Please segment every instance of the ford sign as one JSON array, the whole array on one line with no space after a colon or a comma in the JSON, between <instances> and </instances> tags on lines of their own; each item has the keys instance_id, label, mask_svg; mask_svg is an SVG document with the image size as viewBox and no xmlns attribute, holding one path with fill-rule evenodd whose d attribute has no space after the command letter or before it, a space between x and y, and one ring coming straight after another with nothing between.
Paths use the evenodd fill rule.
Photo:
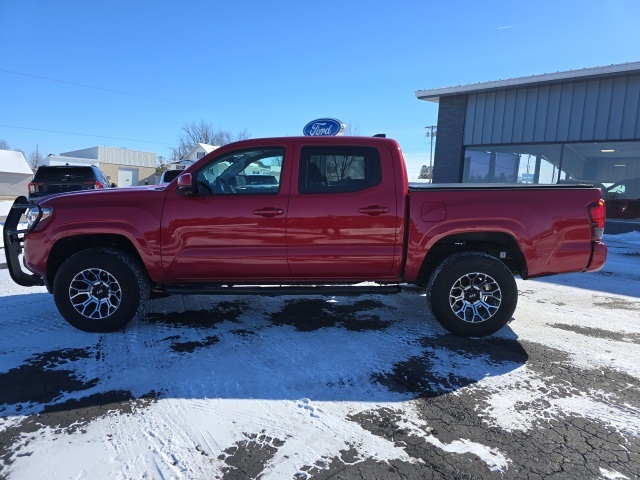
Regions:
<instances>
[{"instance_id":1,"label":"ford sign","mask_svg":"<svg viewBox=\"0 0 640 480\"><path fill-rule=\"evenodd\" d=\"M344 134L346 127L340 120L329 118L322 118L310 122L304 127L303 132L305 136L336 136Z\"/></svg>"}]
</instances>

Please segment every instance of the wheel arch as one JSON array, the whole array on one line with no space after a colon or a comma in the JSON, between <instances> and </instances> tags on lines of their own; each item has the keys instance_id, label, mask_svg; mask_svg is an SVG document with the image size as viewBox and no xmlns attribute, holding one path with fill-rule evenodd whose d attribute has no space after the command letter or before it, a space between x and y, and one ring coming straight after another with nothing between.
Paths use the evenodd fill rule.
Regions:
<instances>
[{"instance_id":1,"label":"wheel arch","mask_svg":"<svg viewBox=\"0 0 640 480\"><path fill-rule=\"evenodd\" d=\"M53 246L47 259L46 271L47 281L47 285L51 286L58 271L63 263L74 254L87 249L98 247L110 248L122 251L134 257L140 264L144 266L142 258L132 242L126 236L117 234L85 234L83 235L77 235L61 238Z\"/></svg>"},{"instance_id":2,"label":"wheel arch","mask_svg":"<svg viewBox=\"0 0 640 480\"><path fill-rule=\"evenodd\" d=\"M425 285L435 268L445 259L456 253L468 251L486 253L496 258L506 265L511 271L526 279L528 275L526 259L516 239L508 233L490 231L486 232L473 232L452 234L442 238L432 245L424 258L418 274L418 283Z\"/></svg>"}]
</instances>

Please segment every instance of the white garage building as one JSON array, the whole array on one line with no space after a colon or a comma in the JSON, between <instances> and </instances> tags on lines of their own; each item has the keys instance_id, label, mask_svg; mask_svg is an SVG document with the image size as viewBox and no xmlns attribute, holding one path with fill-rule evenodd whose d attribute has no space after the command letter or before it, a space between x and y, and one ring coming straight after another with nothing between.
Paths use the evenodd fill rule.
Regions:
<instances>
[{"instance_id":1,"label":"white garage building","mask_svg":"<svg viewBox=\"0 0 640 480\"><path fill-rule=\"evenodd\" d=\"M48 155L41 164L46 165L94 165L101 169L109 179L120 187L134 186L155 183L156 161L156 153L101 146L84 149L67 152L56 155Z\"/></svg>"}]
</instances>

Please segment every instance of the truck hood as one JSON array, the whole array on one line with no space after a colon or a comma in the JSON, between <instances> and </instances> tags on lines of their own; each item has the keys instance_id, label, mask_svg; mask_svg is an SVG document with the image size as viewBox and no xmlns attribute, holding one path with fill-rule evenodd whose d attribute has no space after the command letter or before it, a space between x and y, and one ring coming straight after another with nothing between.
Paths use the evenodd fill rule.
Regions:
<instances>
[{"instance_id":1,"label":"truck hood","mask_svg":"<svg viewBox=\"0 0 640 480\"><path fill-rule=\"evenodd\" d=\"M164 186L152 185L148 186L102 189L71 192L57 194L46 197L34 202L44 207L59 208L65 208L83 206L83 207L119 204L130 202L132 206L147 199L157 198L160 196L164 197L166 192Z\"/></svg>"}]
</instances>

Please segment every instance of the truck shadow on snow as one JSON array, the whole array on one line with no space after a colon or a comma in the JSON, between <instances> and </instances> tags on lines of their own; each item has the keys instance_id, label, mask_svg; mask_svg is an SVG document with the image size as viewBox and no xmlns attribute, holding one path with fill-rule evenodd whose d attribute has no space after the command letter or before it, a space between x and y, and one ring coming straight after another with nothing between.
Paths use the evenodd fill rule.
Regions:
<instances>
[{"instance_id":1,"label":"truck shadow on snow","mask_svg":"<svg viewBox=\"0 0 640 480\"><path fill-rule=\"evenodd\" d=\"M211 398L289 400L391 402L423 397L437 397L475 383L489 376L502 375L527 363L528 355L508 326L495 336L481 339L460 338L446 333L425 310L424 299L414 294L401 294L388 301L381 296L339 297L333 301L312 297L281 299L252 299L249 303L236 297L226 297L221 301L200 298L193 303L201 308L195 309L184 297L177 297L185 308L176 307L175 297L153 304L144 318L130 325L125 331L106 334L91 334L78 331L68 326L56 311L50 296L38 293L39 307L49 319L49 323L30 333L27 324L12 318L5 319L0 351L12 352L11 339L21 335L30 335L29 354L19 365L0 364L0 416L38 414L40 424L49 416L56 425L79 414L83 418L104 415L107 408L128 412L136 401L146 404L160 398ZM23 297L35 300L33 295L0 298L0 303L16 304Z\"/></svg>"}]
</instances>

